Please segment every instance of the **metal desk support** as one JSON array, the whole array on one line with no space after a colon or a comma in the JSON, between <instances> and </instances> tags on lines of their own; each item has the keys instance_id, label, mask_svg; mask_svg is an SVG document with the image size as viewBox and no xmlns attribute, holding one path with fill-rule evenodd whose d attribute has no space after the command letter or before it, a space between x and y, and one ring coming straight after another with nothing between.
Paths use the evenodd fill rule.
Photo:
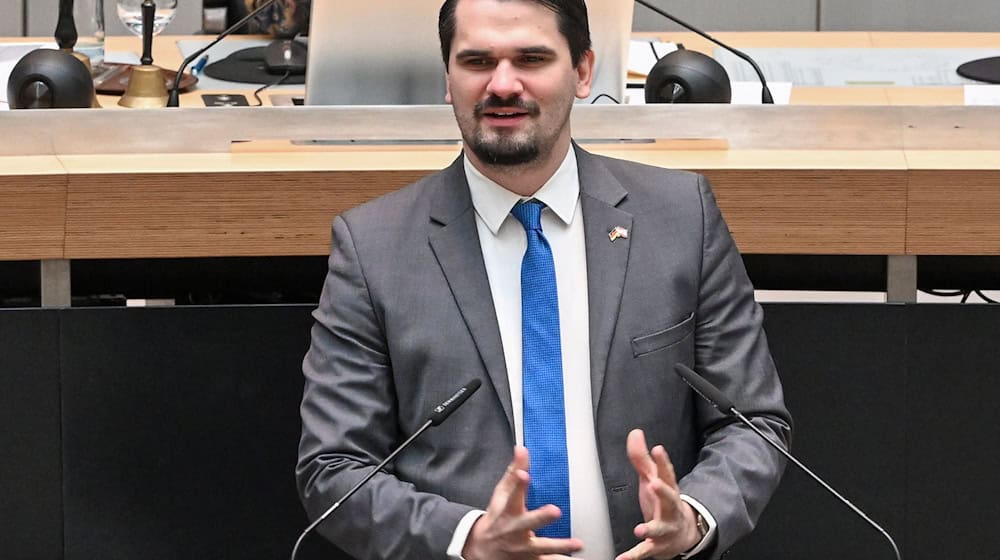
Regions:
<instances>
[{"instance_id":1,"label":"metal desk support","mask_svg":"<svg viewBox=\"0 0 1000 560\"><path fill-rule=\"evenodd\" d=\"M887 259L887 303L917 303L917 255L889 255Z\"/></svg>"},{"instance_id":2,"label":"metal desk support","mask_svg":"<svg viewBox=\"0 0 1000 560\"><path fill-rule=\"evenodd\" d=\"M42 260L40 264L41 296L41 307L69 307L71 303L71 292L70 261L66 259L53 259L51 260Z\"/></svg>"}]
</instances>

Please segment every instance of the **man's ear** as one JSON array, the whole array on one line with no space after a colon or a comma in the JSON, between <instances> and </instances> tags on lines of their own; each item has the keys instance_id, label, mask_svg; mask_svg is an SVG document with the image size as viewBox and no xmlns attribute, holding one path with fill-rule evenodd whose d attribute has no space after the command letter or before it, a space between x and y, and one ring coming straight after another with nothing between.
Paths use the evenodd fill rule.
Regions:
<instances>
[{"instance_id":1,"label":"man's ear","mask_svg":"<svg viewBox=\"0 0 1000 560\"><path fill-rule=\"evenodd\" d=\"M445 103L452 104L452 98L450 90L450 74L446 72L445 79L446 84Z\"/></svg>"},{"instance_id":2,"label":"man's ear","mask_svg":"<svg viewBox=\"0 0 1000 560\"><path fill-rule=\"evenodd\" d=\"M582 55L576 68L577 74L577 80L576 97L582 99L586 98L590 95L595 61L595 55L593 50L589 49Z\"/></svg>"}]
</instances>

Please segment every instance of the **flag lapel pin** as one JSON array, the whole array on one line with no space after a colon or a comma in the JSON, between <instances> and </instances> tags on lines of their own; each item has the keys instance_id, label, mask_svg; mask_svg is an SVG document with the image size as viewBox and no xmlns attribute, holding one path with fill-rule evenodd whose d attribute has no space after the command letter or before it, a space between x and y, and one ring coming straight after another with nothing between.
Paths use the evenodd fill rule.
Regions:
<instances>
[{"instance_id":1,"label":"flag lapel pin","mask_svg":"<svg viewBox=\"0 0 1000 560\"><path fill-rule=\"evenodd\" d=\"M623 227L619 226L615 226L610 229L608 233L610 241L613 242L619 239L628 239L629 233L627 229Z\"/></svg>"}]
</instances>

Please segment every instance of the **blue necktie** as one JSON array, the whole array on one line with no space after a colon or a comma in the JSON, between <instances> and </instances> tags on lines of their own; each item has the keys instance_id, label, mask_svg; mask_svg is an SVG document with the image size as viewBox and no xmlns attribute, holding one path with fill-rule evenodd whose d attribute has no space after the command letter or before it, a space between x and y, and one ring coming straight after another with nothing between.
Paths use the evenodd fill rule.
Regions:
<instances>
[{"instance_id":1,"label":"blue necktie","mask_svg":"<svg viewBox=\"0 0 1000 560\"><path fill-rule=\"evenodd\" d=\"M526 504L529 510L549 504L557 505L563 513L558 520L536 531L537 536L568 538L571 533L568 459L567 454L558 299L554 264L551 249L542 232L540 220L543 205L537 201L519 202L511 211L526 229L527 245L521 268L523 398L524 445L530 452L530 480Z\"/></svg>"}]
</instances>

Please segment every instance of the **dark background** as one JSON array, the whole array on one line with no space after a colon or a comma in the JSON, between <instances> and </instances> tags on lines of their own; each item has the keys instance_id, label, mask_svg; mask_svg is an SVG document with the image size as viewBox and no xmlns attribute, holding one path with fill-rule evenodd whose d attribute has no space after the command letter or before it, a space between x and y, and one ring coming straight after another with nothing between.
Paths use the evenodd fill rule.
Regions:
<instances>
[{"instance_id":1,"label":"dark background","mask_svg":"<svg viewBox=\"0 0 1000 560\"><path fill-rule=\"evenodd\" d=\"M302 357L307 347L312 305L298 305L0 310L0 558L15 560L286 558L305 520L294 486ZM1000 307L983 305L765 304L769 338L797 426L792 450L805 462L891 532L909 560L949 558L996 560L1000 555L1000 532L996 531L995 501L1000 494L999 368L995 359ZM735 546L727 559L816 558L892 558L892 552L882 537L791 465L755 534ZM303 558L338 558L333 548L313 536Z\"/></svg>"}]
</instances>

